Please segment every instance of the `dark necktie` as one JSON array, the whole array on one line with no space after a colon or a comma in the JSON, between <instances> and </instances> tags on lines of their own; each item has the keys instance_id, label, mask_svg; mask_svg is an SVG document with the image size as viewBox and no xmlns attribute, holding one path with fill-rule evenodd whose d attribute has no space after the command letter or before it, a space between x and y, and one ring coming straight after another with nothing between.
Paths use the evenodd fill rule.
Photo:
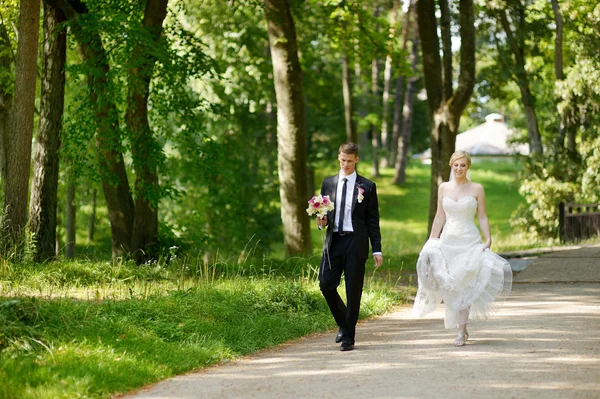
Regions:
<instances>
[{"instance_id":1,"label":"dark necktie","mask_svg":"<svg viewBox=\"0 0 600 399\"><path fill-rule=\"evenodd\" d=\"M340 232L340 233L344 231L344 224L345 206L346 202L347 184L348 179L344 177L343 181L344 183L343 185L341 202L340 211L340 216L338 228L338 232Z\"/></svg>"}]
</instances>

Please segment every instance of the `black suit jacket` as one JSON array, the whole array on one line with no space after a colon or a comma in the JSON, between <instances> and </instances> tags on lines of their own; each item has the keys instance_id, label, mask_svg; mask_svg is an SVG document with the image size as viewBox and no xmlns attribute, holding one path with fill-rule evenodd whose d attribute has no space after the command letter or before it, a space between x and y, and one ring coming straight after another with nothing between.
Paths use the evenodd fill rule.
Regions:
<instances>
[{"instance_id":1,"label":"black suit jacket","mask_svg":"<svg viewBox=\"0 0 600 399\"><path fill-rule=\"evenodd\" d=\"M352 198L352 222L358 257L366 260L369 255L369 240L374 252L381 252L381 238L379 220L378 201L375 183L357 174L355 186ZM322 185L321 192L322 195L328 195L335 205L338 180L338 174L325 179ZM333 231L333 227L338 209L335 209L327 214L328 226L327 224L326 245L328 249L331 244ZM364 190L362 202L358 202L359 187Z\"/></svg>"}]
</instances>

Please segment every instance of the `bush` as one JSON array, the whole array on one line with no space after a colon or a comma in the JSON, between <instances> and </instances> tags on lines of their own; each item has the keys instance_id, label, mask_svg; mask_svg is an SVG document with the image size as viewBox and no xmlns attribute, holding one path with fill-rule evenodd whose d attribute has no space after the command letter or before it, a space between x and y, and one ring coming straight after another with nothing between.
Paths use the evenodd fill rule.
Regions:
<instances>
[{"instance_id":1,"label":"bush","mask_svg":"<svg viewBox=\"0 0 600 399\"><path fill-rule=\"evenodd\" d=\"M564 150L555 151L540 159L533 158L528 161L523 173L523 180L518 192L525 198L527 205L520 205L511 218L511 226L521 231L530 239L556 241L559 237L559 223L558 210L560 202L591 203L600 201L600 176L598 172L600 168L600 136L593 139L583 141L579 144L578 153L574 154Z\"/></svg>"}]
</instances>

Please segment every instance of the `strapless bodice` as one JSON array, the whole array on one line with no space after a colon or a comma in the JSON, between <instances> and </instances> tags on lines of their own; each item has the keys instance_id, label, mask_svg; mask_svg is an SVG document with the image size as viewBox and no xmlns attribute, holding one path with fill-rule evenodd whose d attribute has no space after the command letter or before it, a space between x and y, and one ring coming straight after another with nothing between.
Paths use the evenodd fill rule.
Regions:
<instances>
[{"instance_id":1,"label":"strapless bodice","mask_svg":"<svg viewBox=\"0 0 600 399\"><path fill-rule=\"evenodd\" d=\"M443 208L446 214L446 219L441 238L443 239L466 238L463 236L468 236L479 237L479 232L474 222L474 216L477 210L477 199L472 196L465 196L456 201L448 197L443 197L442 202Z\"/></svg>"}]
</instances>

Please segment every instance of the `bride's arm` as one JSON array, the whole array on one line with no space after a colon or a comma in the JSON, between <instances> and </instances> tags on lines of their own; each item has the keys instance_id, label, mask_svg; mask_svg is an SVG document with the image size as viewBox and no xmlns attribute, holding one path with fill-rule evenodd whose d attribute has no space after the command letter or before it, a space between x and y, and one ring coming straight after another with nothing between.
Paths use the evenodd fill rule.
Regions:
<instances>
[{"instance_id":1,"label":"bride's arm","mask_svg":"<svg viewBox=\"0 0 600 399\"><path fill-rule=\"evenodd\" d=\"M437 209L436 214L432 226L430 235L429 239L435 238L439 238L443 227L445 223L446 219L446 215L443 209L442 204L443 194L442 185L445 183L441 183L438 189L438 198Z\"/></svg>"},{"instance_id":2,"label":"bride's arm","mask_svg":"<svg viewBox=\"0 0 600 399\"><path fill-rule=\"evenodd\" d=\"M483 187L479 185L478 190L477 200L478 204L478 219L480 228L483 234L486 241L484 246L487 248L491 248L492 243L492 239L491 235L489 222L486 211L486 204L485 193Z\"/></svg>"}]
</instances>

